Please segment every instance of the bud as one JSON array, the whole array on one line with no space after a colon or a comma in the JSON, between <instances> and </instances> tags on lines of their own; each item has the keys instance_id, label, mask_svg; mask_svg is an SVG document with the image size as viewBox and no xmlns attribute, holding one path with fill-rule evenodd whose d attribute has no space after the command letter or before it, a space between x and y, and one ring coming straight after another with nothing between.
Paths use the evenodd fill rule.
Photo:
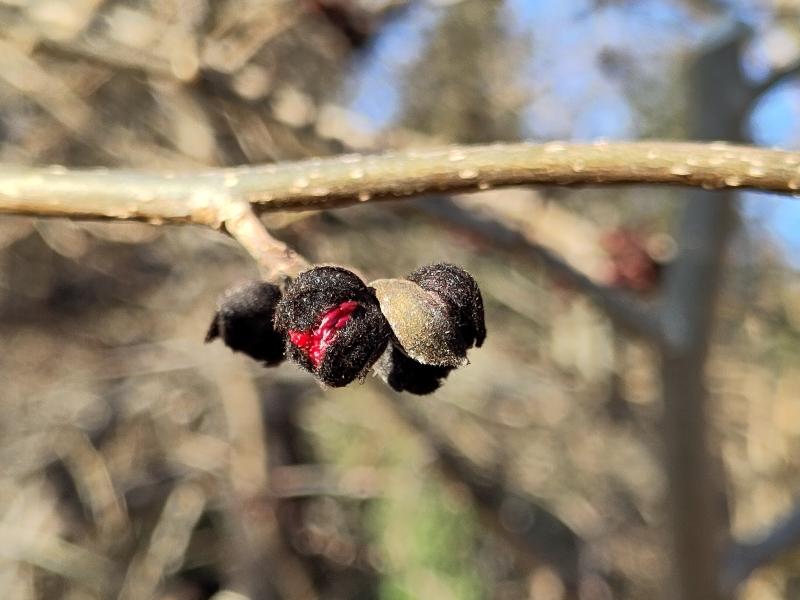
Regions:
<instances>
[{"instance_id":1,"label":"bud","mask_svg":"<svg viewBox=\"0 0 800 600\"><path fill-rule=\"evenodd\" d=\"M406 280L385 279L372 282L384 314L394 334L393 342L377 363L375 372L394 389L422 395L434 392L453 369L466 363L466 354L469 347L482 345L486 335L483 302L477 283L467 272L451 264L439 264L423 267L410 274Z\"/></svg>"},{"instance_id":2,"label":"bud","mask_svg":"<svg viewBox=\"0 0 800 600\"><path fill-rule=\"evenodd\" d=\"M466 353L469 348L482 345L486 335L482 297L476 282L467 272L453 265L443 263L420 268L409 275L407 280L385 279L372 282L383 312L402 351L409 357L425 365L457 367L466 363Z\"/></svg>"},{"instance_id":3,"label":"bud","mask_svg":"<svg viewBox=\"0 0 800 600\"><path fill-rule=\"evenodd\" d=\"M289 284L276 309L274 323L276 329L286 337L286 354L301 366L314 374L324 383L332 387L340 387L363 377L385 349L390 337L389 327L382 313L373 289L368 287L354 273L339 267L317 267L302 273Z\"/></svg>"},{"instance_id":4,"label":"bud","mask_svg":"<svg viewBox=\"0 0 800 600\"><path fill-rule=\"evenodd\" d=\"M285 344L283 336L273 328L273 318L275 309L281 297L280 289L275 285L261 281L249 281L226 291L219 299L217 309L205 338L206 343L220 337L226 345L235 351L242 352L268 366L276 365L284 360Z\"/></svg>"},{"instance_id":5,"label":"bud","mask_svg":"<svg viewBox=\"0 0 800 600\"><path fill-rule=\"evenodd\" d=\"M383 379L390 387L399 392L405 391L413 394L422 395L428 394L438 389L453 367L425 365L410 358L394 345L390 344L384 353L376 363L374 369L377 375Z\"/></svg>"},{"instance_id":6,"label":"bud","mask_svg":"<svg viewBox=\"0 0 800 600\"><path fill-rule=\"evenodd\" d=\"M451 319L456 326L461 339L459 343L467 349L473 346L480 347L484 342L486 335L483 300L478 285L469 273L457 266L445 263L422 267L411 273L407 279L416 283L423 289L443 299L449 306Z\"/></svg>"}]
</instances>

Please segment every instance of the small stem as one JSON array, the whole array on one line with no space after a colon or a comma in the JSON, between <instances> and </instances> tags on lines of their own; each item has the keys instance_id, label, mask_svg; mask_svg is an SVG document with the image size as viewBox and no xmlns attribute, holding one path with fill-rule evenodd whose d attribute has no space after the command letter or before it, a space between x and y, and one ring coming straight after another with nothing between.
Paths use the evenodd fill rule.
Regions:
<instances>
[{"instance_id":1,"label":"small stem","mask_svg":"<svg viewBox=\"0 0 800 600\"><path fill-rule=\"evenodd\" d=\"M288 277L293 277L311 265L287 245L271 236L258 217L251 209L249 205L240 201L232 201L224 210L227 215L223 222L225 228L250 254L258 264L262 277L268 281L279 281Z\"/></svg>"}]
</instances>

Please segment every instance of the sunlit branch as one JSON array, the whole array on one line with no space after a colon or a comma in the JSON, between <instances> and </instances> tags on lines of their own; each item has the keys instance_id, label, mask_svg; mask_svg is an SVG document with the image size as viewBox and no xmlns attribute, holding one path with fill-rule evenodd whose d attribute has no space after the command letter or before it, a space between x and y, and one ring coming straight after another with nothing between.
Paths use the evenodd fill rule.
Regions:
<instances>
[{"instance_id":1,"label":"sunlit branch","mask_svg":"<svg viewBox=\"0 0 800 600\"><path fill-rule=\"evenodd\" d=\"M69 170L62 167L37 168L0 166L0 213L92 219L118 219L141 220L153 223L192 223L219 227L226 218L227 198L251 203L258 212L336 208L370 201L411 197L436 192L472 191L494 187L534 184L563 185L670 184L714 189L745 188L796 194L800 188L800 153L720 143L634 142L579 144L553 142L545 144L502 144L405 151L374 155L348 155L288 163L176 173L166 173L113 170Z\"/></svg>"},{"instance_id":2,"label":"sunlit branch","mask_svg":"<svg viewBox=\"0 0 800 600\"><path fill-rule=\"evenodd\" d=\"M259 219L247 203L238 201L238 210L227 210L227 217L224 222L224 229L242 245L258 264L262 277L269 281L278 281L284 278L296 276L299 272L309 267L309 263L287 245L271 236ZM231 201L231 206L236 206L236 201Z\"/></svg>"}]
</instances>

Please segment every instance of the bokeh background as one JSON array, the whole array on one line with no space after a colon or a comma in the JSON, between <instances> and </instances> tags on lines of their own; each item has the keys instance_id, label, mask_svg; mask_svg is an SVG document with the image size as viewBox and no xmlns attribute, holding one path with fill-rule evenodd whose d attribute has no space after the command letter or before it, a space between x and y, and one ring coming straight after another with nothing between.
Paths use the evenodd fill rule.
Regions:
<instances>
[{"instance_id":1,"label":"bokeh background","mask_svg":"<svg viewBox=\"0 0 800 600\"><path fill-rule=\"evenodd\" d=\"M219 292L258 273L253 262L231 239L203 228L2 217L0 227L0 597L11 599L233 600L242 598L521 599L659 597L668 578L669 542L659 430L660 395L653 355L646 345L625 337L583 298L544 271L526 242L545 246L594 279L654 302L675 247L673 228L686 192L666 188L636 187L603 190L515 189L263 218L271 231L314 261L353 265L368 279L402 275L425 263L449 261L466 267L482 285L489 338L434 396L419 398L395 394L375 377L341 390L323 390L305 373L289 365L267 370L218 344L202 344ZM180 169L282 161L354 151L515 140L576 140L703 137L705 122L722 138L790 148L800 146L800 84L779 74L800 59L800 4L787 0L0 0L0 163ZM712 400L710 423L724 474L730 525L735 536L753 537L790 510L800 490L800 289L795 272L800 244L800 208L789 199L738 193L739 220L728 255L708 373ZM800 598L800 563L790 555L754 575L740 590L742 599Z\"/></svg>"}]
</instances>

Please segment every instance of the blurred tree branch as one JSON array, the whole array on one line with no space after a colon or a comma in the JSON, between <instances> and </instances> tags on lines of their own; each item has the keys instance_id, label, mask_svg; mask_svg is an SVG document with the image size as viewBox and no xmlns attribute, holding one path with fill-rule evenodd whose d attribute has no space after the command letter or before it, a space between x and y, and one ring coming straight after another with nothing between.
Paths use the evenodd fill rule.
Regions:
<instances>
[{"instance_id":1,"label":"blurred tree branch","mask_svg":"<svg viewBox=\"0 0 800 600\"><path fill-rule=\"evenodd\" d=\"M774 87L781 84L790 79L800 76L800 61L796 61L788 65L781 69L775 71L763 81L751 88L749 104L753 104L759 100L764 94L768 92Z\"/></svg>"},{"instance_id":2,"label":"blurred tree branch","mask_svg":"<svg viewBox=\"0 0 800 600\"><path fill-rule=\"evenodd\" d=\"M711 197L700 189L688 192L679 235L679 255L667 273L661 316L663 330L669 343L664 346L661 357L661 379L663 399L663 434L672 528L674 587L672 594L686 600L707 600L726 597L719 586L721 550L729 535L722 472L706 424L709 398L705 373L726 247L735 224L735 210L731 191ZM748 30L735 26L698 53L687 73L690 101L689 126L693 135L701 139L713 139L727 132L740 132L742 115L737 103L746 87L739 68L739 56Z\"/></svg>"},{"instance_id":3,"label":"blurred tree branch","mask_svg":"<svg viewBox=\"0 0 800 600\"><path fill-rule=\"evenodd\" d=\"M626 332L652 340L661 341L663 335L656 310L631 294L597 283L544 246L526 238L524 234L512 228L495 218L468 210L446 197L433 202L421 204L417 207L427 215L445 220L449 224L481 236L491 241L493 248L504 250L542 266L561 283L573 288L590 299L618 326Z\"/></svg>"}]
</instances>

